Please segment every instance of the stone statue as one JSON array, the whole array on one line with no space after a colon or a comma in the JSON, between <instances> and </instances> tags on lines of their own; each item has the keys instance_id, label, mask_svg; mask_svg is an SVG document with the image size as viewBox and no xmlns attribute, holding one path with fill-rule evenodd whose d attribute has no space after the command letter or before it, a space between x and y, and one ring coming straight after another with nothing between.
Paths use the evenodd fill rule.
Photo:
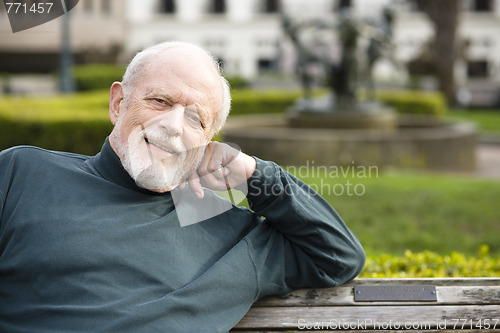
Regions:
<instances>
[{"instance_id":1,"label":"stone statue","mask_svg":"<svg viewBox=\"0 0 500 333\"><path fill-rule=\"evenodd\" d=\"M296 67L304 92L305 101L311 101L312 84L316 79L308 69L311 63L321 64L326 74L326 81L335 99L335 104L329 107L334 111L345 110L358 110L359 106L356 94L360 86L366 83L369 99L375 99L375 86L373 82L372 73L376 61L387 54L386 50L390 49L392 36L393 12L389 9L384 9L381 22L374 23L355 18L351 14L349 9L345 8L339 14L337 24L333 25L327 22L316 21L312 22L295 22L290 17L284 16L282 22L284 31L294 45L298 57ZM337 60L329 54L318 53L316 45L306 44L303 38L304 31L313 26L317 32L329 32L336 34L341 56Z\"/></svg>"},{"instance_id":2,"label":"stone statue","mask_svg":"<svg viewBox=\"0 0 500 333\"><path fill-rule=\"evenodd\" d=\"M304 93L303 98L297 101L288 113L289 125L293 127L320 128L373 128L387 130L393 130L396 125L396 117L393 111L377 102L375 96L375 86L372 74L375 63L381 58L387 56L391 48L392 26L393 18L392 11L387 10L383 12L381 22L375 22L354 17L348 8L342 8L339 13L338 18L334 23L320 20L300 21L284 16L282 22L284 32L293 44L297 53L296 70L299 76ZM313 83L322 81L327 82L332 95L322 98L312 98ZM363 100L358 99L358 90L363 86L367 87L367 98ZM322 70L314 72L309 68L320 66ZM316 77L319 73L323 73L324 77Z\"/></svg>"},{"instance_id":3,"label":"stone statue","mask_svg":"<svg viewBox=\"0 0 500 333\"><path fill-rule=\"evenodd\" d=\"M300 31L301 27L297 24L293 23L291 18L285 15L282 20L282 25L285 33L289 37L293 44L296 50L297 54L296 72L300 79L303 90L305 100L310 100L312 97L312 86L313 78L309 70L309 63L314 59L313 55L305 44L302 40L300 35Z\"/></svg>"},{"instance_id":4,"label":"stone statue","mask_svg":"<svg viewBox=\"0 0 500 333\"><path fill-rule=\"evenodd\" d=\"M342 51L341 61L337 64L330 64L330 75L331 87L337 99L338 103L345 104L350 104L354 103L357 86L358 72L359 67L358 62L357 49L360 32L359 27L356 21L349 17L347 17L342 19L338 27L338 33Z\"/></svg>"}]
</instances>

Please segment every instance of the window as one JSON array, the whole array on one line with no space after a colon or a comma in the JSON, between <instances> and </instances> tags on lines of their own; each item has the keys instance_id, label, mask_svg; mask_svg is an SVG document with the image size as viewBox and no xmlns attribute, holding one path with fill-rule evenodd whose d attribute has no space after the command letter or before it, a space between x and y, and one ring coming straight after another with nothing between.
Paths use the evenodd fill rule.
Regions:
<instances>
[{"instance_id":1,"label":"window","mask_svg":"<svg viewBox=\"0 0 500 333\"><path fill-rule=\"evenodd\" d=\"M338 0L337 7L337 11L339 11L343 9L347 9L351 8L351 0Z\"/></svg>"},{"instance_id":2,"label":"window","mask_svg":"<svg viewBox=\"0 0 500 333\"><path fill-rule=\"evenodd\" d=\"M160 11L163 13L170 14L174 14L176 11L175 0L164 0L161 2L161 6Z\"/></svg>"},{"instance_id":3,"label":"window","mask_svg":"<svg viewBox=\"0 0 500 333\"><path fill-rule=\"evenodd\" d=\"M104 14L110 14L111 12L111 0L101 0L101 9Z\"/></svg>"},{"instance_id":4,"label":"window","mask_svg":"<svg viewBox=\"0 0 500 333\"><path fill-rule=\"evenodd\" d=\"M279 13L280 11L280 1L278 0L264 0L262 4L262 12L265 13Z\"/></svg>"},{"instance_id":5,"label":"window","mask_svg":"<svg viewBox=\"0 0 500 333\"><path fill-rule=\"evenodd\" d=\"M86 0L81 2L83 2L83 11L89 13L93 11L93 0Z\"/></svg>"},{"instance_id":6,"label":"window","mask_svg":"<svg viewBox=\"0 0 500 333\"><path fill-rule=\"evenodd\" d=\"M212 5L210 9L210 12L214 14L224 14L226 11L226 7L225 0L212 0Z\"/></svg>"},{"instance_id":7,"label":"window","mask_svg":"<svg viewBox=\"0 0 500 333\"><path fill-rule=\"evenodd\" d=\"M488 77L488 62L485 60L482 60L478 61L469 61L467 64L467 73L468 77L473 78L483 78Z\"/></svg>"},{"instance_id":8,"label":"window","mask_svg":"<svg viewBox=\"0 0 500 333\"><path fill-rule=\"evenodd\" d=\"M493 9L494 5L492 0L474 0L473 7L473 11L480 12L492 12L494 8Z\"/></svg>"},{"instance_id":9,"label":"window","mask_svg":"<svg viewBox=\"0 0 500 333\"><path fill-rule=\"evenodd\" d=\"M259 72L263 72L272 71L276 69L276 61L272 60L274 59L261 58L259 59L258 60L258 68Z\"/></svg>"}]
</instances>

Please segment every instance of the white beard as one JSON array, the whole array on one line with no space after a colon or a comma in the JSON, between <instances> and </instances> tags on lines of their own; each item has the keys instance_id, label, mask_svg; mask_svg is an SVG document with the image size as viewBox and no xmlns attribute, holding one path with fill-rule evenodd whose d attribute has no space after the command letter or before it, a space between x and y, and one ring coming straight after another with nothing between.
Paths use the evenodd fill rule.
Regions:
<instances>
[{"instance_id":1,"label":"white beard","mask_svg":"<svg viewBox=\"0 0 500 333\"><path fill-rule=\"evenodd\" d=\"M122 162L123 166L134 180L138 186L156 192L164 192L173 190L180 184L186 180L188 176L196 170L201 162L204 151L203 147L198 147L187 150L182 142L179 138L169 137L163 134L150 130L143 130L139 126L132 131L126 141L122 140L119 129L121 125L120 119L115 126L117 127L113 132L115 141L118 146L119 155L122 156ZM154 138L155 142L167 144L176 150L178 153L163 159L154 158L154 154L144 140L146 138Z\"/></svg>"}]
</instances>

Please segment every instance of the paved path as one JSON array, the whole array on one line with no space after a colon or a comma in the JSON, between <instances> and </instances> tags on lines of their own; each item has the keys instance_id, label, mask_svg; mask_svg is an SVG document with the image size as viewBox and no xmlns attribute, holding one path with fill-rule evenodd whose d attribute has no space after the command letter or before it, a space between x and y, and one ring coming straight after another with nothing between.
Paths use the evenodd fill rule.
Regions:
<instances>
[{"instance_id":1,"label":"paved path","mask_svg":"<svg viewBox=\"0 0 500 333\"><path fill-rule=\"evenodd\" d=\"M500 145L494 144L479 144L476 149L477 163L477 170L473 173L480 177L491 178L500 180Z\"/></svg>"}]
</instances>

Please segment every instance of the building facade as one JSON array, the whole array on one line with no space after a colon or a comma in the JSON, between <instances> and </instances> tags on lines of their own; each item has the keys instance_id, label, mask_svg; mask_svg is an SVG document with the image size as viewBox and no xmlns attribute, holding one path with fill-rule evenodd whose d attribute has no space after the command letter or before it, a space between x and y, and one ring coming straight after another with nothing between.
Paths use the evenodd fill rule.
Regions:
<instances>
[{"instance_id":1,"label":"building facade","mask_svg":"<svg viewBox=\"0 0 500 333\"><path fill-rule=\"evenodd\" d=\"M69 18L71 48L77 63L94 62L112 62L117 60L117 56L121 53L125 40L124 4L122 0L81 0L69 13L65 18ZM46 23L29 29L14 33L12 31L3 1L0 4L0 72L20 73L35 72L49 72L58 68L59 59L62 46L64 22L62 17L55 19Z\"/></svg>"},{"instance_id":2,"label":"building facade","mask_svg":"<svg viewBox=\"0 0 500 333\"><path fill-rule=\"evenodd\" d=\"M393 39L395 47L393 52L394 58L403 63L408 63L418 58L427 42L433 36L433 27L424 13L418 11L413 0L88 0L81 0L71 12L71 44L77 63L119 61L125 63L139 50L149 45L166 40L175 40L193 42L206 48L221 61L226 74L253 79L266 72L294 73L297 54L292 44L283 31L282 22L283 15L305 20L319 18L336 26L340 10L348 8L354 16L364 18L377 16L385 6L391 5L396 14ZM500 83L500 0L456 0L464 2L459 35L466 45L456 67L458 85L486 81ZM0 2L0 71L42 71L56 64L61 47L61 19L55 20L31 29L13 34L10 29L3 2ZM390 80L393 73L387 67L378 74Z\"/></svg>"}]
</instances>

